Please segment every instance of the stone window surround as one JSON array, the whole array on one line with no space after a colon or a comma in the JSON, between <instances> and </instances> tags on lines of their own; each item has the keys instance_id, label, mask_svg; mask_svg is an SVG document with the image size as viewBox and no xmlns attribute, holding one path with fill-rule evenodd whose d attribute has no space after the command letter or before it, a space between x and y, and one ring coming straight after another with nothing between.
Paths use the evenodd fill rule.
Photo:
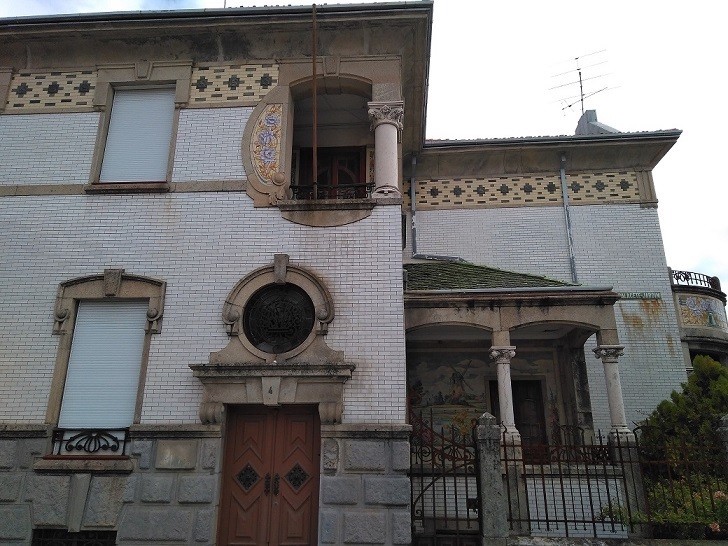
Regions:
<instances>
[{"instance_id":1,"label":"stone window surround","mask_svg":"<svg viewBox=\"0 0 728 546\"><path fill-rule=\"evenodd\" d=\"M375 205L401 205L402 199L398 189L387 185L386 192L377 192L373 198L361 199L296 201L289 199L289 190L293 151L293 100L310 89L311 75L311 59L294 59L279 62L279 82L261 101L251 114L241 142L243 163L248 180L246 190L256 207L279 207L282 217L294 223L317 227L332 227L356 222L369 216ZM367 97L372 105L383 105L390 104L402 106L401 87L400 59L394 56L346 57L323 56L320 60L317 72L320 89L332 89L336 92L352 93ZM257 176L250 145L255 126L269 105L280 105L282 110L281 133L278 149L278 170L269 181ZM388 178L401 181L401 145L397 140L395 170ZM372 127L372 142L376 149L375 122Z\"/></svg>"},{"instance_id":2,"label":"stone window surround","mask_svg":"<svg viewBox=\"0 0 728 546\"><path fill-rule=\"evenodd\" d=\"M46 423L53 425L58 422L69 361L78 304L80 300L148 300L147 320L138 388L134 416L134 424L140 421L142 402L150 344L152 334L160 333L162 320L166 287L166 282L151 278L123 273L124 269L106 269L102 274L77 278L64 282L59 285L55 304L53 334L61 336L57 353L46 415Z\"/></svg>"},{"instance_id":3,"label":"stone window surround","mask_svg":"<svg viewBox=\"0 0 728 546\"><path fill-rule=\"evenodd\" d=\"M223 424L226 404L260 404L271 406L286 404L317 404L322 424L341 423L344 383L351 377L355 366L345 361L343 353L330 349L323 339L334 316L333 299L323 283L312 273L300 267L289 265L287 254L275 254L273 264L255 270L239 281L229 294L223 307L222 318L231 341L226 347L210 355L209 363L189 365L194 374L203 384L204 392L200 407L200 419L203 424ZM313 301L316 320L310 335L302 344L288 352L280 354L267 353L254 347L246 337L241 323L246 302L259 288L276 283L292 283L303 289Z\"/></svg>"},{"instance_id":4,"label":"stone window surround","mask_svg":"<svg viewBox=\"0 0 728 546\"><path fill-rule=\"evenodd\" d=\"M83 188L88 193L168 192L170 188L176 139L179 122L179 110L189 102L192 65L191 61L139 61L135 63L106 65L100 65L97 70L97 82L93 103L94 109L103 113L100 117L95 150L92 160L89 184ZM111 115L111 109L115 88L146 88L163 86L174 86L175 92L174 100L175 106L166 177L164 182L128 182L112 183L99 181Z\"/></svg>"}]
</instances>

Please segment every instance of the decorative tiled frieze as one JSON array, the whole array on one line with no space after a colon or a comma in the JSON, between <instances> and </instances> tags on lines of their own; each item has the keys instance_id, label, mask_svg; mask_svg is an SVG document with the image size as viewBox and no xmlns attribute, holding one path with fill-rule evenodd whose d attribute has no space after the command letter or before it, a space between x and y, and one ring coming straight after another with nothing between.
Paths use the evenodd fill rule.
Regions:
<instances>
[{"instance_id":1,"label":"decorative tiled frieze","mask_svg":"<svg viewBox=\"0 0 728 546\"><path fill-rule=\"evenodd\" d=\"M9 113L68 110L75 111L92 110L94 96L96 92L97 74L96 69L88 69L37 72L25 71L17 71L13 73L8 92L4 112ZM256 103L278 84L278 66L271 63L261 64L241 64L221 66L198 66L193 69L188 107L218 107L224 105L239 105L243 103Z\"/></svg>"},{"instance_id":2,"label":"decorative tiled frieze","mask_svg":"<svg viewBox=\"0 0 728 546\"><path fill-rule=\"evenodd\" d=\"M5 108L5 112L46 111L65 109L72 109L76 111L86 109L91 110L96 86L96 72L90 69L82 70L43 72L31 72L23 71L14 73L12 78Z\"/></svg>"},{"instance_id":3,"label":"decorative tiled frieze","mask_svg":"<svg viewBox=\"0 0 728 546\"><path fill-rule=\"evenodd\" d=\"M219 106L226 103L257 102L267 94L269 90L277 85L278 79L278 65L272 64L245 64L221 66L201 66L193 68L192 74L190 100L189 105L193 107L208 106Z\"/></svg>"},{"instance_id":4,"label":"decorative tiled frieze","mask_svg":"<svg viewBox=\"0 0 728 546\"><path fill-rule=\"evenodd\" d=\"M509 207L523 205L557 205L563 203L560 176L555 175L542 175L504 176L485 178L462 178L421 180L417 181L416 193L417 207L421 209L446 209L492 207ZM640 198L636 172L617 172L615 173L581 173L567 176L567 185L570 204L594 204L602 202L639 202ZM405 191L409 192L409 184L405 184ZM408 205L409 197L404 204Z\"/></svg>"}]
</instances>

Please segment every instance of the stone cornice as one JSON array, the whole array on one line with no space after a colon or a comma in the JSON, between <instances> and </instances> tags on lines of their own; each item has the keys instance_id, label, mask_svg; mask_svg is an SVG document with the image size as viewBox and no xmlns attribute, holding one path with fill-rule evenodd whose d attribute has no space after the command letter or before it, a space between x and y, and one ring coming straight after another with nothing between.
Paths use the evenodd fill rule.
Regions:
<instances>
[{"instance_id":1,"label":"stone cornice","mask_svg":"<svg viewBox=\"0 0 728 546\"><path fill-rule=\"evenodd\" d=\"M465 307L473 305L493 307L548 307L582 305L611 306L620 299L620 295L610 289L590 290L569 287L569 290L555 290L551 289L519 291L505 288L501 290L443 291L405 291L404 298L406 308L459 307Z\"/></svg>"},{"instance_id":2,"label":"stone cornice","mask_svg":"<svg viewBox=\"0 0 728 546\"><path fill-rule=\"evenodd\" d=\"M456 176L511 175L533 173L559 172L561 155L565 153L567 174L580 171L625 169L630 170L652 170L675 143L682 132L678 130L636 133L622 133L611 135L513 138L466 141L431 141L426 143L418 160L416 173L418 178L443 178ZM405 170L405 177L410 176Z\"/></svg>"}]
</instances>

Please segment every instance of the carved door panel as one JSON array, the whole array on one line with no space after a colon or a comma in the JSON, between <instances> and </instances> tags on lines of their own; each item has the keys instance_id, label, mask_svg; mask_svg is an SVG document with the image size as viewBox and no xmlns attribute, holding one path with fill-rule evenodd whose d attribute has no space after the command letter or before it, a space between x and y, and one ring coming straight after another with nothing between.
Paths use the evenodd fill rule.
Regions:
<instances>
[{"instance_id":1,"label":"carved door panel","mask_svg":"<svg viewBox=\"0 0 728 546\"><path fill-rule=\"evenodd\" d=\"M296 546L316 543L318 511L320 424L316 407L293 406L281 408L243 407L229 409L220 508L219 545L247 545Z\"/></svg>"}]
</instances>

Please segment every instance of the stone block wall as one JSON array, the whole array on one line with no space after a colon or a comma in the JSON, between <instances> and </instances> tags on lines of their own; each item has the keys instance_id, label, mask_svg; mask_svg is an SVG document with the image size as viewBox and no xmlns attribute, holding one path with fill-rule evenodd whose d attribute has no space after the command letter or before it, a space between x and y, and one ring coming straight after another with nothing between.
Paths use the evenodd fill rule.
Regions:
<instances>
[{"instance_id":1,"label":"stone block wall","mask_svg":"<svg viewBox=\"0 0 728 546\"><path fill-rule=\"evenodd\" d=\"M409 442L409 426L374 427L365 425L355 425L323 426L322 439L322 468L320 504L319 544L386 545L411 544L410 514L410 482L407 474L410 465Z\"/></svg>"},{"instance_id":2,"label":"stone block wall","mask_svg":"<svg viewBox=\"0 0 728 546\"><path fill-rule=\"evenodd\" d=\"M220 430L212 427L131 432L131 459L102 459L84 460L39 458L47 451L48 442L43 429L12 434L4 432L0 441L0 544L28 544L33 528L46 527L67 529L72 532L89 529L102 530L117 530L117 544L156 544L170 542L177 544L209 544L214 543L220 467Z\"/></svg>"}]
</instances>

